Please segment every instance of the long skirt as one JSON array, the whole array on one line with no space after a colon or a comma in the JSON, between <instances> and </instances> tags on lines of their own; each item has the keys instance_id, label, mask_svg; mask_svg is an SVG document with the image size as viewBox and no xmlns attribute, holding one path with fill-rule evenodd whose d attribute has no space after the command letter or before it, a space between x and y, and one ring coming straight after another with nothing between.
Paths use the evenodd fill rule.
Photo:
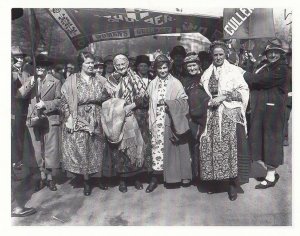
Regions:
<instances>
[{"instance_id":1,"label":"long skirt","mask_svg":"<svg viewBox=\"0 0 300 236\"><path fill-rule=\"evenodd\" d=\"M64 127L62 139L63 140L62 147L62 167L66 170L78 174L92 174L97 173L100 177L102 174L102 165L104 145L104 140L103 135L99 134L93 134L92 136L87 132L83 131L79 131L71 133L68 133Z\"/></svg>"},{"instance_id":2,"label":"long skirt","mask_svg":"<svg viewBox=\"0 0 300 236\"><path fill-rule=\"evenodd\" d=\"M221 127L219 125L219 118L216 111L213 116L208 120L207 127L207 134L201 138L200 143L199 173L201 180L223 180L237 178L237 176L240 183L244 183L248 182L250 169L250 159L248 143L245 132L245 128L240 124L235 123L224 114L222 118ZM221 131L221 137L220 134L220 128L222 128Z\"/></svg>"},{"instance_id":3,"label":"long skirt","mask_svg":"<svg viewBox=\"0 0 300 236\"><path fill-rule=\"evenodd\" d=\"M120 144L116 144L110 143L106 140L105 154L103 161L103 176L108 177L120 176L121 177L129 177L134 176L138 174L152 170L151 147L151 139L149 130L148 125L148 117L147 110L143 109L139 109L134 111L134 115L137 121L139 129L141 133L145 146L144 154L143 159L143 165L139 167L132 164L130 158L126 155L127 154L118 148Z\"/></svg>"}]
</instances>

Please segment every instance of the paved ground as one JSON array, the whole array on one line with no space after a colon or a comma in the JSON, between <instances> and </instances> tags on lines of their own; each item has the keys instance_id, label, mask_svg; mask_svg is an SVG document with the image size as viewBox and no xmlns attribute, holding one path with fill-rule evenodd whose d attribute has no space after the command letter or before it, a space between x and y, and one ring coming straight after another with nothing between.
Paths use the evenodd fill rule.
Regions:
<instances>
[{"instance_id":1,"label":"paved ground","mask_svg":"<svg viewBox=\"0 0 300 236\"><path fill-rule=\"evenodd\" d=\"M193 186L186 188L166 189L162 184L152 194L146 194L144 190L139 191L130 185L128 192L124 194L120 193L117 187L110 188L106 191L101 190L97 187L93 188L92 195L88 197L83 196L82 188L76 180L62 178L57 192L52 192L46 188L36 193L29 189L33 184L33 180L26 185L26 195L24 200L29 199L27 206L36 207L38 212L34 215L24 218L12 218L12 225L73 225L97 225L108 226L127 225L134 226L163 225L167 226L176 225L206 226L229 225L292 225L292 146L290 141L290 145L284 148L285 156L285 164L278 169L281 178L275 187L264 190L255 190L254 186L259 182L252 178L248 184L243 185L237 200L233 202L228 200L227 192L221 190L220 193L209 195ZM262 175L263 171L259 165L255 164L253 170L253 175ZM291 133L291 120L290 122L290 135Z\"/></svg>"}]
</instances>

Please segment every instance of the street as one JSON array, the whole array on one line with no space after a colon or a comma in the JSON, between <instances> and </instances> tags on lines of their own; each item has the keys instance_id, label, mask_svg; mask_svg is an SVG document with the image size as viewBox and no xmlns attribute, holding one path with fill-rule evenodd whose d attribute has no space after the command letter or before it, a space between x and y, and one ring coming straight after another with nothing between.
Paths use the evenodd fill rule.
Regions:
<instances>
[{"instance_id":1,"label":"street","mask_svg":"<svg viewBox=\"0 0 300 236\"><path fill-rule=\"evenodd\" d=\"M155 191L149 194L144 191L148 183L144 183L144 190L137 191L134 186L130 186L127 193L120 193L117 186L104 191L97 187L93 188L91 196L87 197L83 195L82 185L71 179L62 178L61 183L57 184L58 190L52 193L47 187L33 194L33 179L26 186L26 196L29 200L26 205L37 208L37 213L31 216L23 218L12 218L12 225L57 226L88 226L92 225L99 226L186 226L239 226L257 226L262 225L267 226L280 225L278 226L292 225L292 129L292 118L289 120L290 146L284 147L285 163L277 169L281 177L275 187L264 190L253 189L259 182L252 177L248 184L242 185L236 201L230 202L226 189L215 194L208 194L203 191L199 192L196 186L185 188L166 189L162 183ZM252 176L263 176L265 171L257 164L253 164Z\"/></svg>"}]
</instances>

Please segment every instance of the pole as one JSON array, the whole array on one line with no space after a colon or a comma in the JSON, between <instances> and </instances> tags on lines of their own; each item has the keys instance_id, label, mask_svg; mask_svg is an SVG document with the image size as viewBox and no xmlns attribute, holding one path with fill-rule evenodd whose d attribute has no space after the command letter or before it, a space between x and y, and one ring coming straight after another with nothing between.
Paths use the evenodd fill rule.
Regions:
<instances>
[{"instance_id":1,"label":"pole","mask_svg":"<svg viewBox=\"0 0 300 236\"><path fill-rule=\"evenodd\" d=\"M31 46L31 54L32 58L34 75L36 100L36 102L37 104L40 100L40 96L38 92L38 87L36 69L36 63L35 52L37 48L37 38L35 37L37 32L36 31L37 27L38 27L36 18L35 17L34 11L32 8L28 8L27 11L28 11L29 21L29 27ZM43 128L42 128L38 131L40 131L41 152L41 156L43 161L42 166L44 169L45 167L45 152L44 135ZM40 110L37 109L37 114L39 118L42 115Z\"/></svg>"}]
</instances>

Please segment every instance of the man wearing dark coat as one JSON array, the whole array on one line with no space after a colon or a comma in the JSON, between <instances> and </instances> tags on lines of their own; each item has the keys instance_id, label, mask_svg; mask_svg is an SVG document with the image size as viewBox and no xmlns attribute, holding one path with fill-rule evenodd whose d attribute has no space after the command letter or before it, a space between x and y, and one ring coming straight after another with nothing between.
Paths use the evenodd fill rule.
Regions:
<instances>
[{"instance_id":1,"label":"man wearing dark coat","mask_svg":"<svg viewBox=\"0 0 300 236\"><path fill-rule=\"evenodd\" d=\"M12 143L12 162L15 168L19 168L23 160L24 145L25 137L28 133L26 129L26 117L29 101L28 99L21 99L16 97L17 91L24 83L25 80L31 75L29 71L23 69L24 59L25 54L22 52L20 47L16 46L12 46L12 71L11 102L12 124L12 134L13 138Z\"/></svg>"},{"instance_id":2,"label":"man wearing dark coat","mask_svg":"<svg viewBox=\"0 0 300 236\"><path fill-rule=\"evenodd\" d=\"M251 108L250 127L249 136L251 152L253 160L259 160L263 161L267 169L267 174L265 179L254 188L259 189L263 189L274 186L280 177L276 172L276 168L283 163L283 131L284 125L287 90L287 77L288 69L284 51L279 40L276 39L269 42L264 52L267 58L268 59L263 61L254 73L245 72L244 77L251 91L251 97L250 104Z\"/></svg>"}]
</instances>

